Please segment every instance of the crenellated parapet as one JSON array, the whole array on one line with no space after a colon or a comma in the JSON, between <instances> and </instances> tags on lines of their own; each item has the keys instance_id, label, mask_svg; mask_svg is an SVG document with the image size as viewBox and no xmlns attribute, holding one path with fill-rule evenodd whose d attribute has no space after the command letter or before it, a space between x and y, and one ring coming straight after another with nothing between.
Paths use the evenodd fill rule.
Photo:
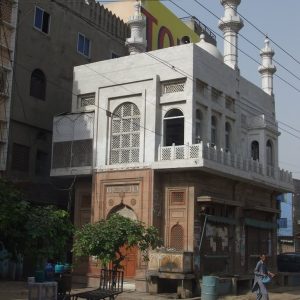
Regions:
<instances>
[{"instance_id":1,"label":"crenellated parapet","mask_svg":"<svg viewBox=\"0 0 300 300\"><path fill-rule=\"evenodd\" d=\"M79 16L86 19L92 26L96 26L115 37L125 40L129 35L129 26L125 23L118 17L98 2L94 0L79 0L75 1L71 0L54 0L54 2L63 6L70 9Z\"/></svg>"}]
</instances>

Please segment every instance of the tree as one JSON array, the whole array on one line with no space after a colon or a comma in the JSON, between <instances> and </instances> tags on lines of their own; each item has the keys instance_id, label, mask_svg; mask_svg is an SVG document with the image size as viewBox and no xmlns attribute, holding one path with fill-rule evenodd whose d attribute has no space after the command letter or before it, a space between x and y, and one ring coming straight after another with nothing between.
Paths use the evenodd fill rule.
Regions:
<instances>
[{"instance_id":1,"label":"tree","mask_svg":"<svg viewBox=\"0 0 300 300\"><path fill-rule=\"evenodd\" d=\"M25 200L21 192L12 183L0 178L0 239L4 244L9 253L12 255L12 259L16 261L18 257L27 254L31 255L41 262L42 259L52 258L55 259L61 258L66 251L68 241L72 238L73 228L68 212L57 208L53 206L42 206L34 205Z\"/></svg>"},{"instance_id":2,"label":"tree","mask_svg":"<svg viewBox=\"0 0 300 300\"><path fill-rule=\"evenodd\" d=\"M142 222L129 219L118 214L114 214L108 220L101 220L93 224L87 224L75 232L75 238L73 246L73 251L76 256L93 256L100 260L105 266L111 261L114 269L118 269L125 256L121 253L120 248L125 246L126 249L137 246L142 253L143 257L147 260L147 251L150 247L153 249L161 245L161 240L158 235L158 230L152 226L146 228Z\"/></svg>"}]
</instances>

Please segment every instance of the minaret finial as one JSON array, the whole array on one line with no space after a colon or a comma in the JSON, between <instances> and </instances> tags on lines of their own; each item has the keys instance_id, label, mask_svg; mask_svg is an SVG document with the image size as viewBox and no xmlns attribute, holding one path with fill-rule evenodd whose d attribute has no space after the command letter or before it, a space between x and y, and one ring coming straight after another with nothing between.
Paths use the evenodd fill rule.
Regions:
<instances>
[{"instance_id":1,"label":"minaret finial","mask_svg":"<svg viewBox=\"0 0 300 300\"><path fill-rule=\"evenodd\" d=\"M270 95L273 95L273 76L276 71L276 67L277 66L273 65L273 60L272 60L275 53L273 49L270 46L270 41L267 35L266 36L264 42L264 48L261 49L260 54L260 55L262 59L262 63L258 70L261 75L262 81L262 89L267 93Z\"/></svg>"},{"instance_id":2,"label":"minaret finial","mask_svg":"<svg viewBox=\"0 0 300 300\"><path fill-rule=\"evenodd\" d=\"M136 0L134 6L134 14L133 16L129 18L128 22L127 22L131 30L131 37L126 39L126 46L128 46L130 55L145 52L147 43L144 37L145 36L144 29L146 25L146 20L144 16L142 15L141 10L141 2L140 0Z\"/></svg>"},{"instance_id":3,"label":"minaret finial","mask_svg":"<svg viewBox=\"0 0 300 300\"><path fill-rule=\"evenodd\" d=\"M225 9L224 13L224 17L221 18L219 22L219 28L223 31L224 41L224 63L234 69L238 69L238 33L242 28L244 26L243 21L237 13L237 8L241 1L242 0L219 0Z\"/></svg>"}]
</instances>

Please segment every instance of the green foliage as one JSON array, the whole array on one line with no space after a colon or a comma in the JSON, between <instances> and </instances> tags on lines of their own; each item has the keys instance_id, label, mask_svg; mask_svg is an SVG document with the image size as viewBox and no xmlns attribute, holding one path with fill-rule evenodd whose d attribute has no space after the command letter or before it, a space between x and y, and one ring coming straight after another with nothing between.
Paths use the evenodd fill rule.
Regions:
<instances>
[{"instance_id":1,"label":"green foliage","mask_svg":"<svg viewBox=\"0 0 300 300\"><path fill-rule=\"evenodd\" d=\"M119 215L118 213L105 220L100 220L99 222L92 224L87 224L75 232L75 239L73 249L75 256L93 256L100 260L106 266L111 260L115 268L119 267L121 262L125 257L120 251L121 247L125 246L127 249L136 246L139 248L143 255L144 259L148 258L147 253L148 247L155 248L161 245L161 240L158 235L158 230L151 226L146 228L142 222L132 220Z\"/></svg>"},{"instance_id":2,"label":"green foliage","mask_svg":"<svg viewBox=\"0 0 300 300\"><path fill-rule=\"evenodd\" d=\"M34 206L24 200L22 195L13 184L0 178L0 240L4 242L6 249L12 254L12 258L16 260L19 255L29 254L39 260L50 258L59 258L65 253L67 244L72 236L73 228L69 215L66 211L58 209L52 206L42 207L44 206Z\"/></svg>"}]
</instances>

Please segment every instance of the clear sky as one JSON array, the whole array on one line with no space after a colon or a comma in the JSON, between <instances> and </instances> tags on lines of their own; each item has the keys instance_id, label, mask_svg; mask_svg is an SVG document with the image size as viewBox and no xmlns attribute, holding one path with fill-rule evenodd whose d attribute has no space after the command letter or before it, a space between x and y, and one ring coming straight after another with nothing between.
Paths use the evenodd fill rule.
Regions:
<instances>
[{"instance_id":1,"label":"clear sky","mask_svg":"<svg viewBox=\"0 0 300 300\"><path fill-rule=\"evenodd\" d=\"M275 76L274 79L274 89L276 108L276 117L279 122L279 130L281 134L279 138L279 161L280 167L293 172L294 178L300 179L300 159L298 159L300 150L300 44L299 24L300 0L287 0L283 1L275 0L242 0L238 8L239 13L265 33L274 41L285 50L291 54L298 62L292 59L276 46L272 42L271 45L275 51L274 59L295 75L294 77L277 64L277 74L285 80L296 87L299 91L297 91ZM217 27L218 22L217 18L200 6L193 0L172 0L192 15L196 16L200 21L222 36L222 32ZM259 65L240 52L239 52L239 66L242 76L259 86L261 85L260 75L257 70ZM263 48L265 37L244 20L244 28L239 32L259 48ZM196 0L217 16L222 17L225 12L219 0ZM260 62L259 50L239 36L239 48L255 59ZM161 1L179 17L184 17L188 15L167 0ZM223 39L217 36L218 47L223 53Z\"/></svg>"},{"instance_id":2,"label":"clear sky","mask_svg":"<svg viewBox=\"0 0 300 300\"><path fill-rule=\"evenodd\" d=\"M299 24L300 0L287 0L283 1L275 0L242 0L238 8L239 13L252 23L295 58L300 62L300 43ZM276 117L279 122L281 135L279 138L279 163L281 168L286 169L293 172L293 177L300 179L300 93L276 77L274 77L274 89L276 108ZM276 60L299 78L298 80L277 64L277 74L296 87L300 91L300 64L292 59L271 42L271 45L275 51L274 59ZM222 35L217 25L218 21L215 17L197 4L192 0L172 0L192 15L196 16L199 20L212 29ZM255 84L260 86L261 82L260 75L257 70L258 65L243 54L239 52L239 64L241 75ZM244 20L244 28L239 32L257 46L262 49L265 37ZM223 16L224 12L223 8L219 0L197 0L219 17ZM241 37L239 37L239 48L260 62L259 51ZM186 14L168 1L163 1L163 3L180 17L186 16ZM217 36L218 47L223 53L223 39ZM284 123L296 129L295 131L283 124ZM296 138L283 130L287 131L298 137Z\"/></svg>"}]
</instances>

